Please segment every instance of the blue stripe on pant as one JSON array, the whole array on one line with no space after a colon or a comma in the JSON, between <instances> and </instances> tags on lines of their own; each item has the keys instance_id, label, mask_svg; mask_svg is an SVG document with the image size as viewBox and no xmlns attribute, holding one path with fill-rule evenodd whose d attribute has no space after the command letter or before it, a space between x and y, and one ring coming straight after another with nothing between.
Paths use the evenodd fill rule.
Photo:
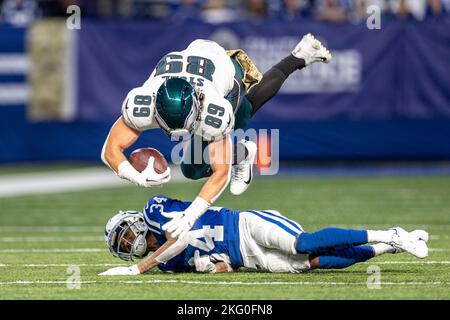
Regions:
<instances>
[{"instance_id":1,"label":"blue stripe on pant","mask_svg":"<svg viewBox=\"0 0 450 320\"><path fill-rule=\"evenodd\" d=\"M249 212L253 214L254 214L262 219L263 219L283 229L283 230L296 237L298 237L300 233L298 232L296 232L290 228L286 226L281 222L271 218L265 216L255 211L251 210L250 210L246 212ZM279 216L273 215L277 217Z\"/></svg>"},{"instance_id":2,"label":"blue stripe on pant","mask_svg":"<svg viewBox=\"0 0 450 320\"><path fill-rule=\"evenodd\" d=\"M264 210L260 210L263 212L269 215L280 218L285 221L291 225L297 230L300 232L304 232L303 231L296 222L285 217L280 215L277 215L268 211Z\"/></svg>"}]
</instances>

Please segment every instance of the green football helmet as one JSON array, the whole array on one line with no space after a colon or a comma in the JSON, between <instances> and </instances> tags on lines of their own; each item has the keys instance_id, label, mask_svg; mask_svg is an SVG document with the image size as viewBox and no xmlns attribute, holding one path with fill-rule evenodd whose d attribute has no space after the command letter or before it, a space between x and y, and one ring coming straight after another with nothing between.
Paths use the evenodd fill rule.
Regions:
<instances>
[{"instance_id":1,"label":"green football helmet","mask_svg":"<svg viewBox=\"0 0 450 320\"><path fill-rule=\"evenodd\" d=\"M160 87L157 92L156 99L156 109L155 118L159 125L171 138L178 139L187 134L192 133L195 128L198 118L200 115L200 103L196 92L193 86L188 82L181 78L169 78Z\"/></svg>"}]
</instances>

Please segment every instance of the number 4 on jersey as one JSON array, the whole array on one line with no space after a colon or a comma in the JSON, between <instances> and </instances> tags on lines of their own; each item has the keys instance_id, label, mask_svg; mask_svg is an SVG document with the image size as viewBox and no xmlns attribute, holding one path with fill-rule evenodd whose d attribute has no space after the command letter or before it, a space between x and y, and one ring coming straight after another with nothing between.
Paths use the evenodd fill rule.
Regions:
<instances>
[{"instance_id":1,"label":"number 4 on jersey","mask_svg":"<svg viewBox=\"0 0 450 320\"><path fill-rule=\"evenodd\" d=\"M189 244L197 248L207 252L213 250L215 246L214 241L218 242L223 241L224 235L224 230L223 226L217 225L211 228L211 226L205 225L201 229L190 231L189 234L190 235ZM203 237L205 241L200 240Z\"/></svg>"}]
</instances>

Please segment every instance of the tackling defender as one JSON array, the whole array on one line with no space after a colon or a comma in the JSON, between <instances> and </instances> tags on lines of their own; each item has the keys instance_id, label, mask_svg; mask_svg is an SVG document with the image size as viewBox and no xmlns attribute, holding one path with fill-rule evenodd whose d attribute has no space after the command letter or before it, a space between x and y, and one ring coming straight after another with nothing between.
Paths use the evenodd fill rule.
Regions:
<instances>
[{"instance_id":1,"label":"tackling defender","mask_svg":"<svg viewBox=\"0 0 450 320\"><path fill-rule=\"evenodd\" d=\"M195 223L191 231L181 240L176 241L161 227L170 219L182 213L191 203L173 199L160 195L149 199L143 213L130 211L121 212L112 217L106 225L105 240L113 255L127 261L137 258L144 258L149 252L154 251L152 255L139 263L128 267L114 267L99 275L134 275L145 273L157 265L162 271L177 272L197 271L202 272L229 272L242 267L272 272L286 272L297 273L315 269L335 269L344 268L385 253L397 253L406 251L419 258L425 258L428 254L428 233L420 229L409 233L398 227L383 231L328 228L311 233L305 232L298 223L283 216L279 212L272 210L233 211L226 208L211 207ZM367 245L370 241L375 244Z\"/></svg>"},{"instance_id":2,"label":"tackling defender","mask_svg":"<svg viewBox=\"0 0 450 320\"><path fill-rule=\"evenodd\" d=\"M159 175L153 169L153 162L149 161L147 168L141 173L134 169L124 156L124 150L133 145L143 131L160 127L172 140L192 134L188 148L183 154L181 169L185 177L192 179L208 178L197 197L181 216L169 222L164 228L175 237L182 237L190 230L196 219L202 215L220 195L231 180L230 189L233 194L240 195L248 188L252 178L252 168L256 155L256 146L253 142L242 140L233 147L230 135L233 129L246 129L250 118L270 99L275 95L290 74L315 62L330 62L331 53L317 40L310 34L306 34L291 53L263 75L258 70L251 60L243 50L226 51L217 43L207 40L195 40L183 51L169 53L161 59L147 81L143 85L130 91L122 104L122 115L111 128L102 150L102 160L119 176L141 186L148 187L162 184L170 180L170 169ZM203 159L204 149L207 149L207 159Z\"/></svg>"}]
</instances>

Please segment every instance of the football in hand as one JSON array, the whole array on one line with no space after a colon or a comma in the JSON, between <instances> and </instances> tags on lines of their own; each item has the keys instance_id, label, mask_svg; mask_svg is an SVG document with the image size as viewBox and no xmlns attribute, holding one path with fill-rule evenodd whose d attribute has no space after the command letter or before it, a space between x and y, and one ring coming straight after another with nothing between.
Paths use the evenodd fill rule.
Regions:
<instances>
[{"instance_id":1,"label":"football in hand","mask_svg":"<svg viewBox=\"0 0 450 320\"><path fill-rule=\"evenodd\" d=\"M153 148L141 148L136 150L135 150L130 154L129 161L134 168L139 172L141 172L147 167L150 156L155 158L154 164L154 168L155 172L159 174L165 172L168 166L167 162L163 155L157 150Z\"/></svg>"}]
</instances>

